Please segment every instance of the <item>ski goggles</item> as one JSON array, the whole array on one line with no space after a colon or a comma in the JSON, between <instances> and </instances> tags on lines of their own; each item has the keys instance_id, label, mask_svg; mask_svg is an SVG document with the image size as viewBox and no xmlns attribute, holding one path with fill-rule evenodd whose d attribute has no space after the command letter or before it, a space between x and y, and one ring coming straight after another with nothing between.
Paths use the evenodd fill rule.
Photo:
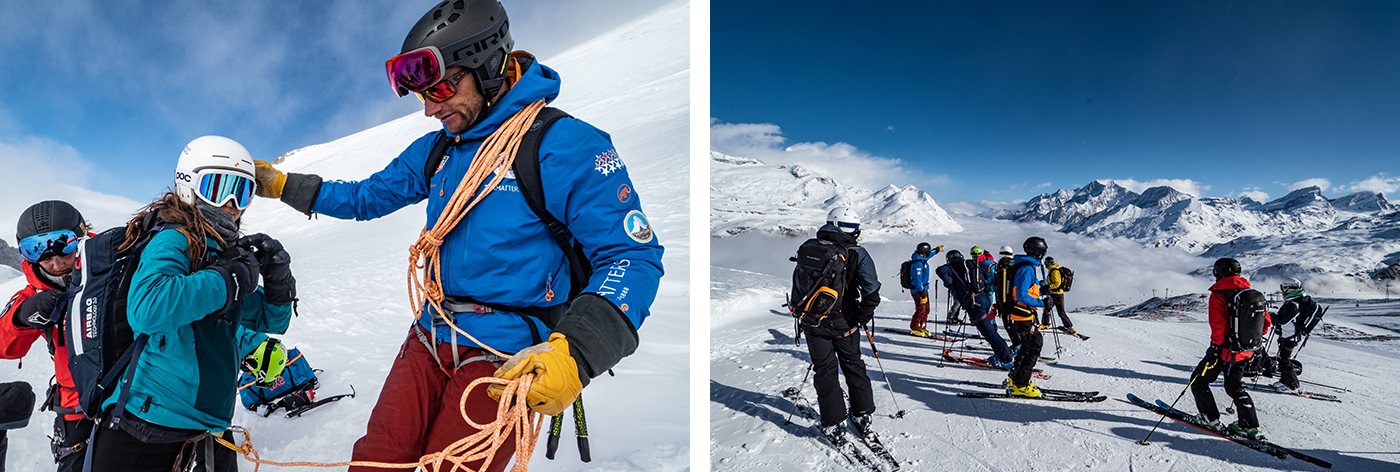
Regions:
<instances>
[{"instance_id":1,"label":"ski goggles","mask_svg":"<svg viewBox=\"0 0 1400 472\"><path fill-rule=\"evenodd\" d=\"M440 103L449 99L457 93L456 86L470 70L466 68L450 77L446 76L447 66L439 50L434 46L428 46L395 56L386 61L386 72L396 94L400 97L413 93L418 94L420 100L430 100L436 103Z\"/></svg>"},{"instance_id":2,"label":"ski goggles","mask_svg":"<svg viewBox=\"0 0 1400 472\"><path fill-rule=\"evenodd\" d=\"M196 173L197 181L191 186L199 197L208 203L217 207L224 205L227 201L232 200L238 209L244 209L252 202L256 185L255 180L244 175L215 170Z\"/></svg>"},{"instance_id":3,"label":"ski goggles","mask_svg":"<svg viewBox=\"0 0 1400 472\"><path fill-rule=\"evenodd\" d=\"M71 254L77 249L79 241L77 234L70 230L59 230L30 236L19 241L19 249L24 259L31 263L36 263L53 256Z\"/></svg>"}]
</instances>

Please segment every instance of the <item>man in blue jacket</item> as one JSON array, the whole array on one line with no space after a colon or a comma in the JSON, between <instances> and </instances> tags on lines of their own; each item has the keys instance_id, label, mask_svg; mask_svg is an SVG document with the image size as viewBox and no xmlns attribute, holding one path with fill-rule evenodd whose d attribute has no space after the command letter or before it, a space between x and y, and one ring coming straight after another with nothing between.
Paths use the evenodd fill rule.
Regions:
<instances>
[{"instance_id":1,"label":"man in blue jacket","mask_svg":"<svg viewBox=\"0 0 1400 472\"><path fill-rule=\"evenodd\" d=\"M1030 379L1043 345L1043 338L1038 329L1036 309L1044 306L1042 284L1037 271L1048 249L1046 242L1043 238L1032 236L1022 244L1026 254L1014 256L1012 265L1005 270L999 271L995 279L998 310L1008 315L1010 322L1007 327L1009 334L1022 340L1008 380L1008 388L1014 396L1040 397L1040 391Z\"/></svg>"},{"instance_id":2,"label":"man in blue jacket","mask_svg":"<svg viewBox=\"0 0 1400 472\"><path fill-rule=\"evenodd\" d=\"M928 259L942 250L943 246L933 247L928 242L921 242L916 246L916 250L911 256L912 262L909 266L910 274L911 293L917 307L910 324L911 334L918 336L928 336L932 334L926 330L927 317L930 312L928 291L929 287L929 270Z\"/></svg>"},{"instance_id":3,"label":"man in blue jacket","mask_svg":"<svg viewBox=\"0 0 1400 472\"><path fill-rule=\"evenodd\" d=\"M547 226L529 205L511 171L493 188L482 185L477 192L489 192L446 235L441 244L441 284L455 325L493 349L516 354L507 365L537 365L529 400L536 412L559 415L589 382L635 351L640 328L656 295L661 275L663 249L649 226L625 166L604 131L567 116L549 127L538 145L539 173L547 212L565 225L591 264L592 274L578 297L566 301L574 278L566 255ZM408 34L400 54L387 62L391 83L401 96L415 92L423 101L425 115L440 119L444 129L420 137L382 170L358 182L328 182L315 175L284 174L265 163L258 163L261 195L278 199L305 213L360 220L374 219L426 199L428 229L437 222L484 142L510 118L536 101L555 99L560 89L560 76L525 52L513 52L506 12L495 0L446 1L426 13ZM364 436L354 445L353 461L413 462L476 432L456 411L457 400L472 380L490 376L512 379L524 374L515 368L497 376L500 361L425 309L411 330L387 379ZM485 424L495 419L497 403L481 389L469 396L467 410L475 422ZM438 138L452 140L444 158L435 165L427 162ZM510 440L497 453L490 470L504 469L515 446ZM523 150L515 158L534 159Z\"/></svg>"}]
</instances>

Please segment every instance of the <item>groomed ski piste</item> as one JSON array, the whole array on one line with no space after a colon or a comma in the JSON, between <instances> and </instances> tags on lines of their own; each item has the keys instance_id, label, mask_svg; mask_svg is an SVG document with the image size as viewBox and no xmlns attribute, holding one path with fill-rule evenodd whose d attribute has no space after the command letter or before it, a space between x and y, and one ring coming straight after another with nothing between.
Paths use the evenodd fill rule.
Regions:
<instances>
[{"instance_id":1,"label":"groomed ski piste","mask_svg":"<svg viewBox=\"0 0 1400 472\"><path fill-rule=\"evenodd\" d=\"M540 58L563 77L562 97L553 104L609 133L628 168L643 207L664 247L665 275L650 317L640 329L640 348L614 368L616 376L596 378L584 392L592 463L580 463L571 420L566 422L556 460L545 459L545 438L541 438L529 468L537 471L618 470L679 471L690 468L688 392L689 317L689 3L675 1L555 57ZM313 367L324 370L317 399L356 390L359 395L326 405L289 420L282 411L266 419L235 406L234 424L248 428L263 459L277 461L348 462L354 442L360 438L383 383L413 318L407 295L408 248L425 224L422 203L377 220L360 222L321 217L310 219L279 202L259 198L248 210L246 232L265 232L281 240L293 258L293 271L298 280L299 312L282 341L300 348ZM279 165L284 171L317 173L328 179L360 180L383 168L414 139L441 126L420 112L329 143L300 149ZM48 437L52 432L53 412L34 412L29 426L9 432L8 471L53 470ZM28 381L42 395L54 370L41 340L21 363L0 361L0 379ZM23 279L10 279L0 284L5 298L23 286ZM319 471L340 469L262 466L263 471ZM253 464L240 460L241 470L253 471ZM173 169L177 148L166 155ZM528 50L527 38L518 38L517 46Z\"/></svg>"},{"instance_id":2,"label":"groomed ski piste","mask_svg":"<svg viewBox=\"0 0 1400 472\"><path fill-rule=\"evenodd\" d=\"M1173 299L1187 291L1205 293L1211 281L1187 276L1193 265L1209 265L1180 250L1145 248L1124 240L1102 240L1043 231L1044 227L958 216L966 231L948 236L917 238L882 237L864 245L876 260L883 286L872 333L880 355L877 363L863 332L861 343L877 406L874 428L906 471L1041 471L1064 470L1203 471L1323 470L1299 459L1280 460L1167 418L1144 446L1138 444L1162 417L1127 402L1127 394L1172 403L1186 386L1191 370L1206 350L1210 333L1203 302L1198 310L1185 306L1179 321L1175 306L1131 317L1107 316L1151 297L1137 294L1171 283ZM746 236L712 240L710 432L712 470L748 472L864 470L850 465L818 435L817 420L798 413L785 425L793 404L782 392L800 386L802 398L815 409L816 394L810 379L801 384L809 363L806 345L795 345L793 321L782 304L791 283L791 263L786 260L803 238ZM883 328L907 328L914 306L893 276L920 239L966 251L971 245L1016 247L1029 234L1044 234L1050 241L1050 255L1076 271L1075 289L1067 297L1076 330L1092 337L1088 342L1061 333L1059 362L1038 364L1052 379L1035 379L1038 386L1063 390L1098 391L1109 398L1101 404L956 397L961 392L995 392L960 382L969 381L1000 383L1006 372L948 363L939 368L942 342L885 332ZM1400 302L1376 300L1327 300L1326 332L1356 334L1329 341L1315 334L1298 356L1305 368L1299 379L1350 389L1345 392L1304 384L1305 389L1340 397L1342 404L1250 390L1269 441L1332 463L1334 470L1400 470L1400 403L1392 400L1400 350L1393 330ZM929 330L940 332L944 301L940 294L930 315ZM1230 404L1219 379L1211 387L1222 413ZM1043 356L1056 357L1054 334L1046 332ZM1175 407L1193 413L1197 412L1189 391ZM1277 291L1275 284L1255 283L1262 291ZM881 363L894 389L893 397L881 373ZM975 350L967 355L984 358L988 353ZM1234 414L1223 414L1222 423L1234 421ZM1098 304L1092 312L1075 308ZM892 418L902 408L904 418Z\"/></svg>"}]
</instances>

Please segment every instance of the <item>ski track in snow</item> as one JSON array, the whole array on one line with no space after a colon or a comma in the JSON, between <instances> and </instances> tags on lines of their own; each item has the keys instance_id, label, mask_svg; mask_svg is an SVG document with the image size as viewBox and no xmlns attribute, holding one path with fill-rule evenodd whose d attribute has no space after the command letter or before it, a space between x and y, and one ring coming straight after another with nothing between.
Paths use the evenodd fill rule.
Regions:
<instances>
[{"instance_id":1,"label":"ski track in snow","mask_svg":"<svg viewBox=\"0 0 1400 472\"><path fill-rule=\"evenodd\" d=\"M689 317L689 3L678 2L659 7L655 12L542 62L563 76L562 98L553 104L610 133L665 250L665 275L650 317L640 329L641 346L614 369L618 376L597 378L585 391L592 463L579 462L571 425L566 425L556 461L546 460L543 438L530 465L532 470L688 470L690 465L688 401ZM296 419L259 417L236 406L233 423L248 428L262 457L267 460L334 462L348 461L353 444L364 433L368 417L413 317L407 299L407 250L425 224L422 203L373 221L359 222L323 217L310 219L282 204L261 199L248 211L245 232L266 232L282 241L294 258L293 270L299 281L299 314L282 340L301 349L313 367L324 370L318 398L357 390L358 396L323 406ZM436 120L413 114L339 140L291 152L280 166L284 171L317 173L328 179L360 180L381 169L414 139L441 126ZM53 413L36 412L27 427L9 432L8 471L52 470L48 436L52 433ZM52 363L41 340L22 362L0 362L1 379L29 381L41 396L52 374ZM12 294L24 285L22 278L0 283L0 293ZM267 470L316 471L328 469L307 467L263 468ZM616 70L628 70L628 81L618 81ZM240 460L243 471L254 465Z\"/></svg>"},{"instance_id":2,"label":"ski track in snow","mask_svg":"<svg viewBox=\"0 0 1400 472\"><path fill-rule=\"evenodd\" d=\"M1298 459L1278 460L1167 418L1145 446L1135 444L1149 433L1159 416L1126 402L1126 393L1172 402L1181 393L1208 343L1209 327L1204 321L1150 321L1070 312L1077 329L1093 338L1087 342L1064 334L1059 341L1066 348L1057 365L1037 365L1054 378L1036 382L1043 387L1071 390L1097 390L1110 398L1102 403L1057 403L1022 400L957 398L957 392L989 390L958 383L967 380L999 383L1006 373L952 364L937 368L942 343L882 332L882 327L906 328L913 305L897 286L885 283L873 333L899 406L907 412L903 419L894 419L895 405L866 340L861 342L877 405L876 429L906 470L951 471L1072 470L1198 471L1322 470ZM780 392L799 383L808 365L807 347L793 345L793 324L782 305L788 277L711 266L711 467L717 471L827 471L848 470L815 431L815 421L796 415L790 425L783 424L792 405ZM1314 386L1316 392L1339 395L1344 404L1250 391L1266 431L1275 443L1334 462L1334 470L1394 470L1400 467L1400 434L1394 419L1400 416L1400 405L1386 400L1389 386L1398 373L1396 342L1338 342L1315 337L1299 355L1304 366L1303 380L1350 388L1349 394ZM1327 321L1356 326L1355 317L1400 310L1400 301L1350 307L1335 303ZM1221 411L1230 404L1218 379L1211 387ZM1196 409L1189 391L1176 406L1193 413ZM1054 357L1054 334L1046 333L1044 355ZM803 399L816 403L810 377L802 389ZM930 312L938 314L945 307L940 299Z\"/></svg>"}]
</instances>

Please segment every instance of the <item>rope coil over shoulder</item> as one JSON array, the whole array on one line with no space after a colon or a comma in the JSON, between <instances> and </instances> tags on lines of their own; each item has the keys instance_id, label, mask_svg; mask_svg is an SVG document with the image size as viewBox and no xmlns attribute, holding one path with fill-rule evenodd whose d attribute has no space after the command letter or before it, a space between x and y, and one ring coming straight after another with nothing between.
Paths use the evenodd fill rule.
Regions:
<instances>
[{"instance_id":1,"label":"rope coil over shoulder","mask_svg":"<svg viewBox=\"0 0 1400 472\"><path fill-rule=\"evenodd\" d=\"M495 452L513 435L517 449L513 472L526 472L541 430L543 415L530 409L526 399L535 375L527 374L513 381L490 377L479 378L469 384L459 402L459 412L468 425L478 429L477 433L457 441L441 451L424 455L417 463L388 463L357 461L336 463L278 462L262 460L252 445L248 430L235 426L230 429L244 434L244 441L238 446L217 438L220 443L241 453L251 462L259 465L335 467L360 466L399 469L420 468L424 471L486 471L495 458ZM462 180L431 230L426 225L418 239L409 249L408 289L416 320L422 316L425 305L431 308L433 316L439 318L455 332L465 336L494 355L506 358L511 357L488 346L454 324L450 312L443 307L444 295L441 283L440 248L446 236L472 208L494 190L512 166L522 139L546 103L543 99L526 106L500 126L479 148ZM503 384L505 388L493 423L482 425L471 420L466 413L466 401L471 391L483 384ZM467 463L483 459L481 469L471 469ZM481 186L488 177L492 177L488 185Z\"/></svg>"}]
</instances>

